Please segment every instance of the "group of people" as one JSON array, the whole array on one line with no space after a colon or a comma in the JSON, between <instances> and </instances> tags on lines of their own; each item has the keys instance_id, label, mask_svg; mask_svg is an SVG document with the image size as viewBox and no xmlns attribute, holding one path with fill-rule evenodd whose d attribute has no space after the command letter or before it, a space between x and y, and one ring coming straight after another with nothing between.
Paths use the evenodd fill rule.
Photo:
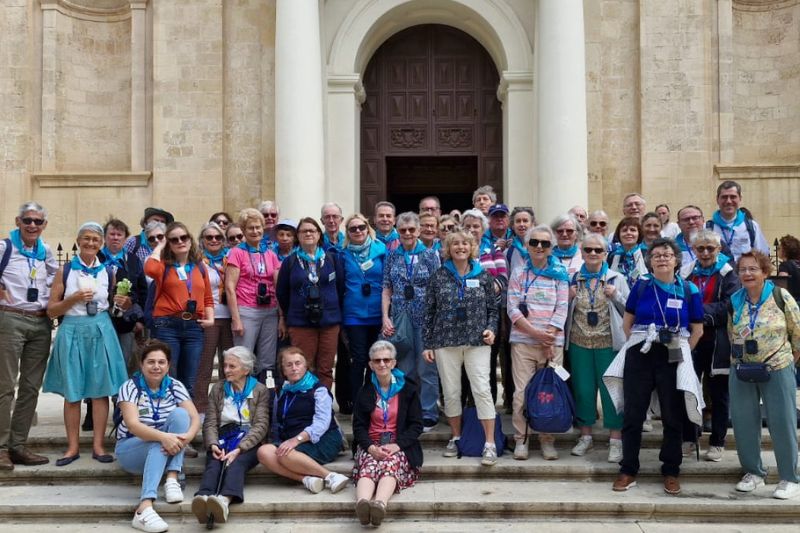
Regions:
<instances>
[{"instance_id":1,"label":"group of people","mask_svg":"<svg viewBox=\"0 0 800 533\"><path fill-rule=\"evenodd\" d=\"M474 191L472 209L442 214L438 198L425 197L416 212L397 213L391 202L377 202L372 221L358 212L346 218L336 203L323 204L319 218L282 219L275 201L241 210L235 219L225 212L214 213L196 235L164 209L146 208L136 236L123 221L88 222L77 228L77 253L61 266L40 236L47 226L47 210L32 201L20 207L11 236L0 242L0 343L7 361L0 383L0 470L49 462L25 446L40 389L63 396L67 449L55 465L64 467L79 459L80 402L89 400L93 434L92 459L105 463L116 460L103 446L111 396L120 412L115 455L123 469L143 474L141 499L132 524L143 531L164 531L167 526L152 507L163 476L166 502L183 501L180 479L183 457L198 454L191 444L202 425L207 467L191 508L199 520L227 521L229 504L243 501L244 474L259 462L274 473L302 483L312 493L343 490L350 478L324 468L342 451L343 437L335 414L352 417L356 514L361 524L381 524L391 494L415 484L423 458L418 436L439 424L440 405L452 433L442 455L458 456L464 405L473 403L485 437L480 462L489 468L499 460L495 429L498 401L512 414L514 460L530 456L524 390L537 371L548 366L568 366L579 436L570 453L580 457L592 449L599 393L604 427L609 431L608 461L621 464L615 492L635 486L642 431L649 429L651 415L660 416L664 427L661 456L665 492L678 494L681 457L695 451L701 429L711 429L706 460L722 460L729 415L744 476L735 489L748 492L763 484L766 472L760 460L761 402L765 405L781 480L773 496L784 499L799 494L794 367L800 357L800 311L795 300L800 283L800 241L788 235L781 239L779 275L788 277L787 291L774 285L767 241L750 213L741 207L741 187L726 181L717 190L718 209L707 223L699 206L680 208L675 225L665 204L648 213L643 196L633 193L623 199L623 216L612 233L607 213L575 207L549 224L538 223L531 207L507 208L487 185ZM543 459L559 459L553 434L537 434ZM215 362L221 376L209 393ZM59 323L51 350L51 319ZM498 394L498 366L504 395Z\"/></svg>"}]
</instances>

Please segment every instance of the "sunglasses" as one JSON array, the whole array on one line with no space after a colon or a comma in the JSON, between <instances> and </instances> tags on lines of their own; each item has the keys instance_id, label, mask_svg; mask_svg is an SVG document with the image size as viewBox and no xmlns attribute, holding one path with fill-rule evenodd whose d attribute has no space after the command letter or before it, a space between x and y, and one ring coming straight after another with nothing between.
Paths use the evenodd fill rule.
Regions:
<instances>
[{"instance_id":1,"label":"sunglasses","mask_svg":"<svg viewBox=\"0 0 800 533\"><path fill-rule=\"evenodd\" d=\"M236 234L228 235L228 239L230 240L234 240L239 241L244 239L244 235L243 233L240 233Z\"/></svg>"},{"instance_id":2,"label":"sunglasses","mask_svg":"<svg viewBox=\"0 0 800 533\"><path fill-rule=\"evenodd\" d=\"M535 248L541 245L542 249L547 249L551 247L551 241L547 240L541 240L532 238L528 241L528 245L533 248Z\"/></svg>"},{"instance_id":3,"label":"sunglasses","mask_svg":"<svg viewBox=\"0 0 800 533\"><path fill-rule=\"evenodd\" d=\"M374 358L370 361L378 365L382 364L387 365L391 364L389 363L395 360L394 358Z\"/></svg>"},{"instance_id":4,"label":"sunglasses","mask_svg":"<svg viewBox=\"0 0 800 533\"><path fill-rule=\"evenodd\" d=\"M604 221L590 221L589 223L591 227L600 227L602 228L607 227L608 223Z\"/></svg>"},{"instance_id":5,"label":"sunglasses","mask_svg":"<svg viewBox=\"0 0 800 533\"><path fill-rule=\"evenodd\" d=\"M696 245L695 250L700 253L710 253L714 252L717 248L716 246L697 246Z\"/></svg>"},{"instance_id":6,"label":"sunglasses","mask_svg":"<svg viewBox=\"0 0 800 533\"><path fill-rule=\"evenodd\" d=\"M360 225L356 225L348 227L348 232L351 233L358 233L363 232L367 230L367 226L366 224L362 224Z\"/></svg>"},{"instance_id":7,"label":"sunglasses","mask_svg":"<svg viewBox=\"0 0 800 533\"><path fill-rule=\"evenodd\" d=\"M455 225L444 225L440 228L444 231L452 231L455 229Z\"/></svg>"},{"instance_id":8,"label":"sunglasses","mask_svg":"<svg viewBox=\"0 0 800 533\"><path fill-rule=\"evenodd\" d=\"M274 212L266 212L261 214L265 217L263 218L276 218L278 217L278 213Z\"/></svg>"},{"instance_id":9,"label":"sunglasses","mask_svg":"<svg viewBox=\"0 0 800 533\"><path fill-rule=\"evenodd\" d=\"M555 231L559 234L562 234L571 235L575 233L575 230L573 229L559 229Z\"/></svg>"},{"instance_id":10,"label":"sunglasses","mask_svg":"<svg viewBox=\"0 0 800 533\"><path fill-rule=\"evenodd\" d=\"M583 247L583 251L588 254L594 253L599 255L605 252L605 249L601 247Z\"/></svg>"},{"instance_id":11,"label":"sunglasses","mask_svg":"<svg viewBox=\"0 0 800 533\"><path fill-rule=\"evenodd\" d=\"M408 227L406 228L398 228L397 230L400 234L404 234L409 233L407 234L412 234L418 229L413 227L409 228Z\"/></svg>"},{"instance_id":12,"label":"sunglasses","mask_svg":"<svg viewBox=\"0 0 800 533\"><path fill-rule=\"evenodd\" d=\"M204 238L205 241L210 242L216 241L220 241L220 242L224 240L223 236L219 235L205 235Z\"/></svg>"},{"instance_id":13,"label":"sunglasses","mask_svg":"<svg viewBox=\"0 0 800 533\"><path fill-rule=\"evenodd\" d=\"M183 234L183 235L171 237L168 238L168 241L172 244L184 243L190 240L192 238L187 234Z\"/></svg>"},{"instance_id":14,"label":"sunglasses","mask_svg":"<svg viewBox=\"0 0 800 533\"><path fill-rule=\"evenodd\" d=\"M23 225L29 225L34 224L37 226L41 226L45 223L44 219L28 217L27 217L19 219Z\"/></svg>"},{"instance_id":15,"label":"sunglasses","mask_svg":"<svg viewBox=\"0 0 800 533\"><path fill-rule=\"evenodd\" d=\"M225 226L229 225L230 222L228 220L220 218L213 221L220 226Z\"/></svg>"},{"instance_id":16,"label":"sunglasses","mask_svg":"<svg viewBox=\"0 0 800 533\"><path fill-rule=\"evenodd\" d=\"M154 235L147 237L147 241L150 243L154 243L158 241L162 241L165 237L165 235L163 234L156 234L158 235Z\"/></svg>"}]
</instances>

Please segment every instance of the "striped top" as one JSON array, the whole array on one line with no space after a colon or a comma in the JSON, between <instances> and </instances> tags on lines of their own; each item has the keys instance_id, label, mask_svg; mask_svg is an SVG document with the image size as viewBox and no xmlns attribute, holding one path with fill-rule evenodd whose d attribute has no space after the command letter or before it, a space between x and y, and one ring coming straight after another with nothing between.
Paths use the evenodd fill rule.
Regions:
<instances>
[{"instance_id":1,"label":"striped top","mask_svg":"<svg viewBox=\"0 0 800 533\"><path fill-rule=\"evenodd\" d=\"M133 379L128 379L120 388L118 394L118 402L127 402L136 404L140 422L150 427L158 429L165 423L169 415L183 402L192 400L186 388L180 381L173 379L172 386L168 388L164 398L151 400L145 391L139 388ZM116 436L118 440L133 436L128 430L127 426L123 420L118 427ZM157 413L158 419L154 419Z\"/></svg>"},{"instance_id":2,"label":"striped top","mask_svg":"<svg viewBox=\"0 0 800 533\"><path fill-rule=\"evenodd\" d=\"M552 325L558 329L555 341L556 346L564 346L564 328L568 312L568 281L558 281L542 275L538 276L527 268L520 268L513 271L509 280L508 293L508 314L513 325L509 341L532 345L539 345L539 341L522 332L516 324L520 319L525 318L520 308L520 303L525 303L528 311L527 321L535 328L544 329Z\"/></svg>"}]
</instances>

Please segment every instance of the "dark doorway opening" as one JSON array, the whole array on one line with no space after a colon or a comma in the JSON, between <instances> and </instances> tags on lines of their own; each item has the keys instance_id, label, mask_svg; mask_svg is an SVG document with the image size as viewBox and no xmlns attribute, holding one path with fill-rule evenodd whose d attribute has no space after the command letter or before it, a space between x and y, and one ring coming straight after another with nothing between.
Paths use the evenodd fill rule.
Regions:
<instances>
[{"instance_id":1,"label":"dark doorway opening","mask_svg":"<svg viewBox=\"0 0 800 533\"><path fill-rule=\"evenodd\" d=\"M443 214L455 209L463 210L472 207L472 194L478 185L478 156L431 156L407 157L386 157L387 193L388 198L397 208L398 213L406 211L417 211L421 198L432 195L439 198Z\"/></svg>"}]
</instances>

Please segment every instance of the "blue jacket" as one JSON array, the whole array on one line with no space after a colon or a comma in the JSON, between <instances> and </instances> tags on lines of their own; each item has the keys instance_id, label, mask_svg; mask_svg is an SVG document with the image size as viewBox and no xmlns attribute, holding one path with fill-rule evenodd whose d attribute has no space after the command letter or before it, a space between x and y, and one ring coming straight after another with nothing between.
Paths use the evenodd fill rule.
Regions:
<instances>
[{"instance_id":1,"label":"blue jacket","mask_svg":"<svg viewBox=\"0 0 800 533\"><path fill-rule=\"evenodd\" d=\"M344 275L340 253L330 249L324 256L324 262L320 270L318 283L322 310L321 320L317 325L313 324L307 319L305 306L309 288L311 284L297 254L292 254L282 264L279 272L276 290L277 297L288 327L326 327L339 324L343 321L340 306L344 292Z\"/></svg>"},{"instance_id":2,"label":"blue jacket","mask_svg":"<svg viewBox=\"0 0 800 533\"><path fill-rule=\"evenodd\" d=\"M338 253L343 262L345 279L345 288L343 304L343 324L347 326L370 325L380 325L382 321L381 299L384 264L386 253L386 246L378 240L373 240L369 250L368 261L372 261L370 268L364 272L352 253L346 249ZM369 296L363 296L362 287L366 282L371 287Z\"/></svg>"}]
</instances>

